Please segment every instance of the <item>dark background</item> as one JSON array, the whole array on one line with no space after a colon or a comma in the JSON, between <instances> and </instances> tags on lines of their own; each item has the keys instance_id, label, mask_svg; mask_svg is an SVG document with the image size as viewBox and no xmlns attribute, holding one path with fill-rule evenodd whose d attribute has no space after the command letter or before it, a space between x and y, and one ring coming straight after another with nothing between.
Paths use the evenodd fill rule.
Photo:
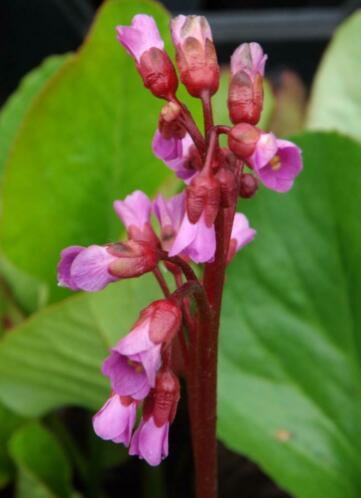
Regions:
<instances>
[{"instance_id":1,"label":"dark background","mask_svg":"<svg viewBox=\"0 0 361 498\"><path fill-rule=\"evenodd\" d=\"M226 62L235 46L240 42L256 40L262 43L271 60L274 73L286 67L297 72L305 83L309 84L328 40L339 22L361 4L360 0L220 0L164 0L164 4L174 13L200 12L206 14L212 26L221 62ZM21 77L38 64L48 55L62 53L73 50L79 46L88 28L97 7L101 4L101 0L0 0L0 106L17 86Z\"/></svg>"}]
</instances>

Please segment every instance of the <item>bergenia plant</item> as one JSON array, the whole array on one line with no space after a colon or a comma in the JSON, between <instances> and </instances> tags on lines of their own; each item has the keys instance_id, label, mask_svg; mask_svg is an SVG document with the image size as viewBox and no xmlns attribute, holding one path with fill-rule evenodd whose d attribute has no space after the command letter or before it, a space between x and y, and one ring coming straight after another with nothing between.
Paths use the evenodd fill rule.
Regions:
<instances>
[{"instance_id":1,"label":"bergenia plant","mask_svg":"<svg viewBox=\"0 0 361 498\"><path fill-rule=\"evenodd\" d=\"M178 77L153 18L142 14L134 17L130 26L117 26L117 39L133 58L144 84L155 96L166 101L159 118L152 145L153 152L181 180L182 192L170 198L158 195L153 201L142 191L135 191L124 199L114 201L114 210L127 229L128 240L87 247L72 246L62 252L58 270L59 284L73 290L98 291L117 280L139 277L149 272L153 273L164 295L144 309L128 334L115 345L104 362L101 372L109 378L111 389L109 398L93 419L94 430L101 438L128 446L130 455L136 455L153 466L158 465L168 454L168 440L170 428L176 414L180 393L178 374L184 374L186 381L190 422L195 466L197 498L217 498L216 417L217 348L222 298L226 270L234 255L254 239L256 232L245 215L236 211L238 199L254 197L260 181L269 189L279 192L287 192L302 169L301 153L296 145L257 128L263 104L263 81L266 56L258 43L243 43L232 54L228 106L232 127L214 123L211 100L219 86L220 71L209 25L205 17L181 15L172 20L170 26L180 80L192 96L202 101L205 131L200 130L187 107L177 98ZM177 348L181 352L183 365L182 372L175 370L174 353ZM220 134L227 134L229 147L221 147L219 141ZM138 426L134 431L138 409L143 413ZM171 274L173 283L164 278L164 270Z\"/></svg>"}]
</instances>

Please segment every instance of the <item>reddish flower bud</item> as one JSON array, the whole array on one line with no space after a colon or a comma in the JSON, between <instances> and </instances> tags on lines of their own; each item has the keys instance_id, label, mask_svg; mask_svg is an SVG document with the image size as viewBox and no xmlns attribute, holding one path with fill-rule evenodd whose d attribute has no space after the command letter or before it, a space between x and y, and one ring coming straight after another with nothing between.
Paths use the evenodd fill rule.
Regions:
<instances>
[{"instance_id":1,"label":"reddish flower bud","mask_svg":"<svg viewBox=\"0 0 361 498\"><path fill-rule=\"evenodd\" d=\"M254 125L258 123L263 106L263 79L261 75L257 74L253 81L245 71L239 71L232 77L229 88L228 101L228 107L231 120L234 124L242 122L250 123Z\"/></svg>"},{"instance_id":2,"label":"reddish flower bud","mask_svg":"<svg viewBox=\"0 0 361 498\"><path fill-rule=\"evenodd\" d=\"M168 102L162 109L160 115L158 127L160 132L164 138L168 140L172 138L180 139L184 138L186 134L186 130L184 126L180 120L181 108L178 103L172 102Z\"/></svg>"},{"instance_id":3,"label":"reddish flower bud","mask_svg":"<svg viewBox=\"0 0 361 498\"><path fill-rule=\"evenodd\" d=\"M149 334L149 338L154 344L169 343L174 337L180 327L182 318L182 313L179 307L171 301L166 299L155 301L141 312L139 320L143 321L146 319L150 319Z\"/></svg>"},{"instance_id":4,"label":"reddish flower bud","mask_svg":"<svg viewBox=\"0 0 361 498\"><path fill-rule=\"evenodd\" d=\"M179 381L173 372L161 370L157 375L155 388L150 393L144 402L143 409L143 419L146 420L153 416L156 427L160 427L166 423L172 423L175 417L177 406L180 396L180 386Z\"/></svg>"},{"instance_id":5,"label":"reddish flower bud","mask_svg":"<svg viewBox=\"0 0 361 498\"><path fill-rule=\"evenodd\" d=\"M206 226L212 226L218 213L220 202L220 185L217 179L212 176L199 174L194 177L186 191L186 208L189 220L193 224L197 223L203 213Z\"/></svg>"},{"instance_id":6,"label":"reddish flower bud","mask_svg":"<svg viewBox=\"0 0 361 498\"><path fill-rule=\"evenodd\" d=\"M211 96L218 90L219 84L220 70L210 28L206 19L201 16L186 16L180 15L171 21L171 31L174 44L176 48L176 57L177 63L180 73L181 80L191 95L195 97L200 97L203 92L209 92Z\"/></svg>"},{"instance_id":7,"label":"reddish flower bud","mask_svg":"<svg viewBox=\"0 0 361 498\"><path fill-rule=\"evenodd\" d=\"M137 66L139 72L143 78L144 86L150 90L155 96L160 98L169 99L175 94L178 84L177 76L173 65L169 57L166 52L154 47L143 53Z\"/></svg>"},{"instance_id":8,"label":"reddish flower bud","mask_svg":"<svg viewBox=\"0 0 361 498\"><path fill-rule=\"evenodd\" d=\"M241 159L245 159L252 155L255 150L258 141L261 133L258 129L251 125L246 123L240 123L233 127L228 135L228 143L229 147L234 154Z\"/></svg>"},{"instance_id":9,"label":"reddish flower bud","mask_svg":"<svg viewBox=\"0 0 361 498\"><path fill-rule=\"evenodd\" d=\"M221 198L220 202L221 206L225 208L232 206L235 199L237 193L236 191L237 187L236 185L234 173L228 169L223 168L217 173L216 177L220 185Z\"/></svg>"},{"instance_id":10,"label":"reddish flower bud","mask_svg":"<svg viewBox=\"0 0 361 498\"><path fill-rule=\"evenodd\" d=\"M253 197L256 193L258 189L258 181L252 174L246 173L241 175L240 182L240 186L239 193L240 197L245 198L249 198Z\"/></svg>"},{"instance_id":11,"label":"reddish flower bud","mask_svg":"<svg viewBox=\"0 0 361 498\"><path fill-rule=\"evenodd\" d=\"M108 270L111 275L118 278L130 278L137 277L154 269L159 260L158 251L152 243L130 240L128 242L122 243L111 244L107 246L107 251L112 255L116 257L110 264Z\"/></svg>"}]
</instances>

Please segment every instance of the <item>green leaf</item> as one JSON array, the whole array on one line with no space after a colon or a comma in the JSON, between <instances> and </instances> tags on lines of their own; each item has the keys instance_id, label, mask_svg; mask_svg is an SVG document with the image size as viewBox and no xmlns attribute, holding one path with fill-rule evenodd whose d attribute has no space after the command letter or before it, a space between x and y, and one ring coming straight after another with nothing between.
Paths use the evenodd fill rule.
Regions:
<instances>
[{"instance_id":1,"label":"green leaf","mask_svg":"<svg viewBox=\"0 0 361 498\"><path fill-rule=\"evenodd\" d=\"M360 61L361 57L361 10L358 10L338 28L325 54L318 70L312 92L307 123L307 127L311 129L336 130L343 132L359 140L361 139L361 87L360 83L361 73Z\"/></svg>"},{"instance_id":2,"label":"green leaf","mask_svg":"<svg viewBox=\"0 0 361 498\"><path fill-rule=\"evenodd\" d=\"M10 458L8 454L7 445L8 441L12 434L19 426L24 420L0 404L0 489L7 484L14 474L14 470Z\"/></svg>"},{"instance_id":3,"label":"green leaf","mask_svg":"<svg viewBox=\"0 0 361 498\"><path fill-rule=\"evenodd\" d=\"M48 82L27 113L8 158L4 179L0 242L6 257L22 270L47 283L53 300L69 294L56 286L56 267L61 249L65 246L75 244L105 243L118 237L122 227L112 209L113 200L140 188L152 194L170 172L151 153L151 142L157 123L161 101L155 98L144 88L133 61L115 39L115 24L127 24L136 13L143 12L154 15L162 33L168 33L168 16L158 4L146 1L131 1L113 0L104 3L84 44L74 56L69 57L59 70Z\"/></svg>"},{"instance_id":4,"label":"green leaf","mask_svg":"<svg viewBox=\"0 0 361 498\"><path fill-rule=\"evenodd\" d=\"M12 95L1 110L0 115L0 177L4 167L4 165L8 156L13 142L20 125L24 118L34 99L44 86L45 82L60 68L69 55L66 54L49 57L38 67L25 76L16 92Z\"/></svg>"},{"instance_id":5,"label":"green leaf","mask_svg":"<svg viewBox=\"0 0 361 498\"><path fill-rule=\"evenodd\" d=\"M150 275L138 280L131 280L113 284L103 291L93 294L80 294L49 307L34 315L4 338L0 343L0 398L4 403L15 411L27 415L41 415L54 408L70 404L97 410L104 402L109 393L109 382L101 375L100 368L111 346L115 344L120 337L128 332L131 325L138 317L139 311L159 296L159 291Z\"/></svg>"},{"instance_id":6,"label":"green leaf","mask_svg":"<svg viewBox=\"0 0 361 498\"><path fill-rule=\"evenodd\" d=\"M52 434L38 423L34 422L25 426L15 433L11 439L9 445L11 455L17 465L19 472L19 480L17 490L17 498L69 498L72 496L71 487L71 470L64 453L58 442Z\"/></svg>"},{"instance_id":7,"label":"green leaf","mask_svg":"<svg viewBox=\"0 0 361 498\"><path fill-rule=\"evenodd\" d=\"M248 455L257 462L283 487L299 498L356 498L360 496L361 478L361 408L360 404L361 338L360 332L361 320L361 214L360 203L361 181L361 146L347 138L334 134L315 133L297 137L296 141L304 152L305 169L290 193L282 195L262 189L253 200L243 202L241 206L258 232L256 239L237 256L228 272L223 309L219 377L219 435L230 448Z\"/></svg>"}]
</instances>

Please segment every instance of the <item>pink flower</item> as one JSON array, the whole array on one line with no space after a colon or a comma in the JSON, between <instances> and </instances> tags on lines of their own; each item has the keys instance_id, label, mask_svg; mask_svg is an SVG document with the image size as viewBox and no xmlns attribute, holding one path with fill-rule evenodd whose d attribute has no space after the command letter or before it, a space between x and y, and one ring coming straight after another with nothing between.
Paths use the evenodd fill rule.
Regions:
<instances>
[{"instance_id":1,"label":"pink flower","mask_svg":"<svg viewBox=\"0 0 361 498\"><path fill-rule=\"evenodd\" d=\"M203 263L213 260L216 248L216 241L214 225L208 226L206 225L204 212L196 223L191 223L186 213L184 216L181 225L169 252L169 256L175 256L181 253L191 258L196 263Z\"/></svg>"},{"instance_id":2,"label":"pink flower","mask_svg":"<svg viewBox=\"0 0 361 498\"><path fill-rule=\"evenodd\" d=\"M253 81L258 73L264 77L265 62L266 64L267 56L263 51L262 47L256 42L249 43L244 43L239 46L234 52L231 57L231 72L233 76L240 71L244 71Z\"/></svg>"},{"instance_id":3,"label":"pink flower","mask_svg":"<svg viewBox=\"0 0 361 498\"><path fill-rule=\"evenodd\" d=\"M159 256L154 245L144 242L131 241L123 243L112 244L105 246L92 245L86 248L79 246L71 246L65 249L61 253L61 258L58 267L58 276L59 286L68 287L73 290L84 290L90 292L102 290L107 285L122 278L130 278L137 277L149 271L153 270L158 262Z\"/></svg>"},{"instance_id":4,"label":"pink flower","mask_svg":"<svg viewBox=\"0 0 361 498\"><path fill-rule=\"evenodd\" d=\"M158 373L155 387L144 401L143 410L143 416L139 426L133 436L129 452L130 455L137 455L148 463L153 466L159 465L162 459L168 456L168 442L169 426L173 422L176 412L180 394L180 386L177 377L170 371L166 370Z\"/></svg>"},{"instance_id":5,"label":"pink flower","mask_svg":"<svg viewBox=\"0 0 361 498\"><path fill-rule=\"evenodd\" d=\"M236 213L234 219L232 228L231 237L227 260L230 261L238 251L253 240L256 234L256 230L250 227L249 222L247 218L244 214L240 213Z\"/></svg>"},{"instance_id":6,"label":"pink flower","mask_svg":"<svg viewBox=\"0 0 361 498\"><path fill-rule=\"evenodd\" d=\"M301 150L290 141L276 139L272 133L262 133L254 152L247 161L257 174L266 187L277 192L287 192L292 188L294 181L298 174L302 171L303 167L301 155Z\"/></svg>"},{"instance_id":7,"label":"pink flower","mask_svg":"<svg viewBox=\"0 0 361 498\"><path fill-rule=\"evenodd\" d=\"M138 241L143 241L157 243L157 239L151 226L150 219L152 207L152 203L144 192L137 190L125 198L124 201L116 200L113 205L116 213L125 225L130 239Z\"/></svg>"},{"instance_id":8,"label":"pink flower","mask_svg":"<svg viewBox=\"0 0 361 498\"><path fill-rule=\"evenodd\" d=\"M122 443L126 446L129 446L130 441L134 424L135 424L137 403L132 398L126 397L121 397L117 394L113 394L99 411L93 416L93 427L96 434L104 440L111 440L116 443Z\"/></svg>"},{"instance_id":9,"label":"pink flower","mask_svg":"<svg viewBox=\"0 0 361 498\"><path fill-rule=\"evenodd\" d=\"M161 37L155 21L153 17L143 14L138 14L133 18L131 26L117 26L117 39L126 49L131 56L132 56L138 64L143 53L152 48L157 48L160 50L164 50L164 43Z\"/></svg>"},{"instance_id":10,"label":"pink flower","mask_svg":"<svg viewBox=\"0 0 361 498\"><path fill-rule=\"evenodd\" d=\"M167 422L159 427L155 424L153 416L146 420L142 419L139 426L133 436L129 452L130 455L136 455L145 460L150 466L156 466L160 464L162 459L166 458L168 455L168 446L169 422Z\"/></svg>"},{"instance_id":11,"label":"pink flower","mask_svg":"<svg viewBox=\"0 0 361 498\"><path fill-rule=\"evenodd\" d=\"M193 142L189 134L187 133L184 138L173 138L167 139L157 130L154 136L152 144L153 153L154 153L156 157L163 161L169 168L175 172L178 177L184 180L189 180L196 172L191 166L191 159L190 154Z\"/></svg>"},{"instance_id":12,"label":"pink flower","mask_svg":"<svg viewBox=\"0 0 361 498\"><path fill-rule=\"evenodd\" d=\"M190 94L195 97L201 97L203 92L208 92L211 96L218 90L220 73L220 69L217 60L217 56L213 42L211 30L205 17L199 16L185 16L181 15L171 20L171 31L173 42L176 48L176 57L181 79Z\"/></svg>"},{"instance_id":13,"label":"pink flower","mask_svg":"<svg viewBox=\"0 0 361 498\"><path fill-rule=\"evenodd\" d=\"M154 387L156 374L161 365L161 351L163 346L171 341L180 327L182 315L180 309L169 300L160 300L154 302L142 311L139 318L128 335L121 339L113 349L111 355L104 364L103 373L111 378L113 390L119 394L131 396L140 400L139 390L143 396L149 387Z\"/></svg>"},{"instance_id":14,"label":"pink flower","mask_svg":"<svg viewBox=\"0 0 361 498\"><path fill-rule=\"evenodd\" d=\"M167 200L162 195L158 195L153 205L153 209L161 227L161 235L160 235L162 247L165 251L169 251L172 244L181 224L185 210L185 197L183 192Z\"/></svg>"},{"instance_id":15,"label":"pink flower","mask_svg":"<svg viewBox=\"0 0 361 498\"><path fill-rule=\"evenodd\" d=\"M83 290L91 292L98 291L102 289L111 282L118 280L118 278L112 275L109 271L109 266L118 259L110 253L105 246L92 245L87 248L79 246L71 246L65 249L61 253L61 258L58 267L58 281L60 286L64 287L68 287L73 290Z\"/></svg>"}]
</instances>

